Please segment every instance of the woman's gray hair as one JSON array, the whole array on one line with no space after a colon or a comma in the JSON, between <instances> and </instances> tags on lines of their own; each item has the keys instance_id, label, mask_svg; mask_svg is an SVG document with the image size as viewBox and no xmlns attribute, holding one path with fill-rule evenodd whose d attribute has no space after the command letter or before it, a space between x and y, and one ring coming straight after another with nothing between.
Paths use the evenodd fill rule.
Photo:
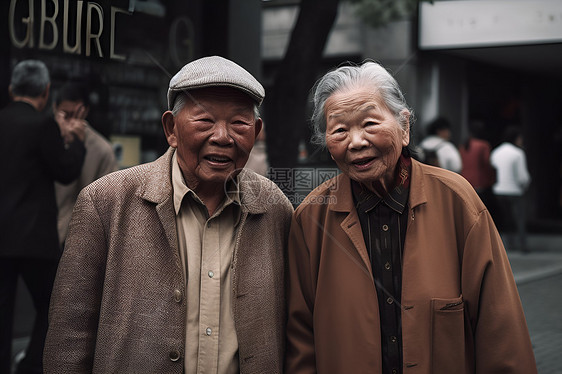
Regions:
<instances>
[{"instance_id":1,"label":"woman's gray hair","mask_svg":"<svg viewBox=\"0 0 562 374\"><path fill-rule=\"evenodd\" d=\"M185 105L189 93L186 93L182 92L176 96L172 109L172 115L175 117L179 114ZM254 105L254 119L256 119L260 118L259 108L257 104L255 102Z\"/></svg>"},{"instance_id":2,"label":"woman's gray hair","mask_svg":"<svg viewBox=\"0 0 562 374\"><path fill-rule=\"evenodd\" d=\"M356 86L372 86L373 91L378 91L381 98L387 107L394 115L401 127L406 130L413 120L413 112L408 106L397 82L387 70L379 64L368 60L361 65L356 65L342 66L324 75L315 85L313 89L313 101L314 107L311 120L312 124L312 134L311 143L325 147L326 143L326 120L325 105L328 98L333 94L341 90Z\"/></svg>"},{"instance_id":3,"label":"woman's gray hair","mask_svg":"<svg viewBox=\"0 0 562 374\"><path fill-rule=\"evenodd\" d=\"M13 70L10 83L12 94L16 96L35 97L41 96L49 84L50 80L49 72L45 64L38 60L25 60L18 63Z\"/></svg>"}]
</instances>

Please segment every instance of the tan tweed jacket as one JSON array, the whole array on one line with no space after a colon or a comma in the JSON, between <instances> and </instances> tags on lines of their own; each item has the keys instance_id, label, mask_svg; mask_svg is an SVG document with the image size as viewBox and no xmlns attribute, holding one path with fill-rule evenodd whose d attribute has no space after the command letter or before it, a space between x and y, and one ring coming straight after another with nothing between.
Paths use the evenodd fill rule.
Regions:
<instances>
[{"instance_id":1,"label":"tan tweed jacket","mask_svg":"<svg viewBox=\"0 0 562 374\"><path fill-rule=\"evenodd\" d=\"M174 151L170 150L156 161L111 174L98 180L84 189L79 196L70 226L65 249L59 268L52 296L48 332L44 354L44 373L182 373L185 342L186 289L184 285L178 250L172 194L170 162ZM236 235L236 244L233 256L233 312L239 344L240 373L281 373L283 360L285 308L284 291L284 258L293 206L271 181L245 169L239 176L242 216Z\"/></svg>"}]
</instances>

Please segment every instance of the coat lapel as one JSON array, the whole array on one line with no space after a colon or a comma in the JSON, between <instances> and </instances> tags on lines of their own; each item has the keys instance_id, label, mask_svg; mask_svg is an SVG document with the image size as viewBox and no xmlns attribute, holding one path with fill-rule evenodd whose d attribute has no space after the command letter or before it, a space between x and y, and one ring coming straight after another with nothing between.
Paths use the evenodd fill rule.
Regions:
<instances>
[{"instance_id":1,"label":"coat lapel","mask_svg":"<svg viewBox=\"0 0 562 374\"><path fill-rule=\"evenodd\" d=\"M373 277L369 258L361 228L359 218L356 210L353 204L353 199L351 189L351 183L350 178L341 173L335 180L337 184L334 187L334 194L336 197L336 203L330 206L330 210L335 212L348 213L342 221L341 220L340 226L354 245L354 247L342 246L346 251L355 251L355 253L351 253L351 255L359 255L365 268L369 273L371 277Z\"/></svg>"},{"instance_id":2,"label":"coat lapel","mask_svg":"<svg viewBox=\"0 0 562 374\"><path fill-rule=\"evenodd\" d=\"M168 242L171 248L178 248L177 240L176 225L173 203L173 197L171 179L171 162L175 149L169 148L165 154L155 161L145 165L149 170L144 171L145 181L141 189L138 194L142 198L152 203L156 203L156 210L165 233Z\"/></svg>"}]
</instances>

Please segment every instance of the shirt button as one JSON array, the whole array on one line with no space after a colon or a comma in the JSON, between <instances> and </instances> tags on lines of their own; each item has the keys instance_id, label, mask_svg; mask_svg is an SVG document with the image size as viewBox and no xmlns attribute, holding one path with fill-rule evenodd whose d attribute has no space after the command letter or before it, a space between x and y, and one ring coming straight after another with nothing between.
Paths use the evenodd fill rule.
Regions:
<instances>
[{"instance_id":1,"label":"shirt button","mask_svg":"<svg viewBox=\"0 0 562 374\"><path fill-rule=\"evenodd\" d=\"M397 374L398 372L398 370L397 369L393 369L392 372L393 374Z\"/></svg>"},{"instance_id":2,"label":"shirt button","mask_svg":"<svg viewBox=\"0 0 562 374\"><path fill-rule=\"evenodd\" d=\"M170 352L169 353L169 359L174 362L178 361L180 359L180 355L179 351L175 350L174 350Z\"/></svg>"},{"instance_id":3,"label":"shirt button","mask_svg":"<svg viewBox=\"0 0 562 374\"><path fill-rule=\"evenodd\" d=\"M391 335L390 340L392 343L396 343L397 342L397 338L396 336L392 336Z\"/></svg>"},{"instance_id":4,"label":"shirt button","mask_svg":"<svg viewBox=\"0 0 562 374\"><path fill-rule=\"evenodd\" d=\"M386 270L390 270L391 268L391 264L388 262L386 262L384 266Z\"/></svg>"},{"instance_id":5,"label":"shirt button","mask_svg":"<svg viewBox=\"0 0 562 374\"><path fill-rule=\"evenodd\" d=\"M174 292L174 296L173 294L174 300L178 303L180 303L182 299L182 294L180 290L179 289L175 289Z\"/></svg>"},{"instance_id":6,"label":"shirt button","mask_svg":"<svg viewBox=\"0 0 562 374\"><path fill-rule=\"evenodd\" d=\"M209 278L213 278L214 274L214 272L213 271L209 271L208 274Z\"/></svg>"},{"instance_id":7,"label":"shirt button","mask_svg":"<svg viewBox=\"0 0 562 374\"><path fill-rule=\"evenodd\" d=\"M388 297L386 300L387 303L389 304L393 304L393 299L392 297Z\"/></svg>"},{"instance_id":8,"label":"shirt button","mask_svg":"<svg viewBox=\"0 0 562 374\"><path fill-rule=\"evenodd\" d=\"M382 226L382 230L386 232L387 230L388 232L389 226L385 224Z\"/></svg>"},{"instance_id":9,"label":"shirt button","mask_svg":"<svg viewBox=\"0 0 562 374\"><path fill-rule=\"evenodd\" d=\"M210 336L212 333L212 329L209 327L207 327L205 332L207 336Z\"/></svg>"}]
</instances>

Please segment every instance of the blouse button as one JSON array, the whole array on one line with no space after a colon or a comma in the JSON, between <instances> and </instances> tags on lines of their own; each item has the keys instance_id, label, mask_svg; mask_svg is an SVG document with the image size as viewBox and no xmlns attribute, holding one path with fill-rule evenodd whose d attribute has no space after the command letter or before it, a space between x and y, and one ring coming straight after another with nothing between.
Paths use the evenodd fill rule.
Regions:
<instances>
[{"instance_id":1,"label":"blouse button","mask_svg":"<svg viewBox=\"0 0 562 374\"><path fill-rule=\"evenodd\" d=\"M386 300L387 303L389 304L393 304L393 299L392 297L388 297Z\"/></svg>"},{"instance_id":2,"label":"blouse button","mask_svg":"<svg viewBox=\"0 0 562 374\"><path fill-rule=\"evenodd\" d=\"M391 268L391 264L388 262L386 262L384 266L386 270L390 270Z\"/></svg>"},{"instance_id":3,"label":"blouse button","mask_svg":"<svg viewBox=\"0 0 562 374\"><path fill-rule=\"evenodd\" d=\"M388 232L389 226L385 224L382 226L382 230L386 232L387 230Z\"/></svg>"}]
</instances>

